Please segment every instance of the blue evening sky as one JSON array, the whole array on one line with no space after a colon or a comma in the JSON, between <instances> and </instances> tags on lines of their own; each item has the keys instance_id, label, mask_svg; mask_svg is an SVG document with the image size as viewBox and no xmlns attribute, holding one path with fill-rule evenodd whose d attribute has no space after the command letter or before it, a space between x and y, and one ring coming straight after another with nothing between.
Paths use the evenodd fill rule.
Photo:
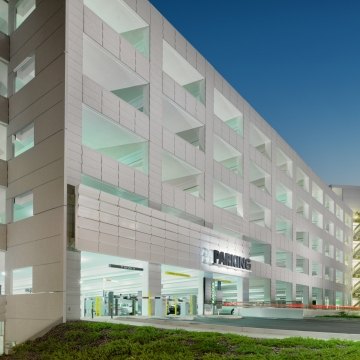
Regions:
<instances>
[{"instance_id":1,"label":"blue evening sky","mask_svg":"<svg viewBox=\"0 0 360 360\"><path fill-rule=\"evenodd\" d=\"M149 0L264 118L326 183L360 185L359 139L360 135L360 1L355 0L171 0Z\"/></svg>"}]
</instances>

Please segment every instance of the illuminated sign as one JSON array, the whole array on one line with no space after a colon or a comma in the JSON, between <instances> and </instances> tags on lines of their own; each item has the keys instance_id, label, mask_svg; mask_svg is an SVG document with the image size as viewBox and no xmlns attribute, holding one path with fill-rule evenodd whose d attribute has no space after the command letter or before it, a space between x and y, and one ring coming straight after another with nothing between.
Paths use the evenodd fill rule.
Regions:
<instances>
[{"instance_id":1,"label":"illuminated sign","mask_svg":"<svg viewBox=\"0 0 360 360\"><path fill-rule=\"evenodd\" d=\"M248 258L246 258L239 256L227 253L222 252L217 250L213 250L213 264L215 264L227 266L235 268L247 270L251 270L251 260Z\"/></svg>"}]
</instances>

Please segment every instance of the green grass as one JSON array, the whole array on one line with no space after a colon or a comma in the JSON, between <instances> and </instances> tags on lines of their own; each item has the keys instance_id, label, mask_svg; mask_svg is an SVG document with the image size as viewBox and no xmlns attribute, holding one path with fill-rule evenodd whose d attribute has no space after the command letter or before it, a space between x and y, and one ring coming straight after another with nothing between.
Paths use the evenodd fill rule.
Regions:
<instances>
[{"instance_id":1,"label":"green grass","mask_svg":"<svg viewBox=\"0 0 360 360\"><path fill-rule=\"evenodd\" d=\"M72 360L102 360L121 359L184 360L201 359L205 360L224 359L250 359L254 360L265 359L319 359L323 360L328 359L351 359L356 360L360 359L360 342L333 340L328 341L302 338L274 339L259 339L229 334L194 332L178 330L167 330L148 327L139 327L117 324L86 322L77 321L59 325L44 336L34 341L29 341L14 348L14 353L9 356L0 357L0 359L43 360L55 360L59 359Z\"/></svg>"}]
</instances>

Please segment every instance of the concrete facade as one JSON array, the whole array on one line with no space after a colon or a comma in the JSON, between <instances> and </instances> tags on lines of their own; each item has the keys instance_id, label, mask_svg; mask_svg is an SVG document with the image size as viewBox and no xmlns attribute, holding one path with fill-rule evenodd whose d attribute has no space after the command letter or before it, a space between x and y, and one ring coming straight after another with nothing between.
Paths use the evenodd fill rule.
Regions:
<instances>
[{"instance_id":1,"label":"concrete facade","mask_svg":"<svg viewBox=\"0 0 360 360\"><path fill-rule=\"evenodd\" d=\"M23 0L25 10L11 0L7 3L9 35L3 34L0 40L0 55L8 71L7 96L0 97L0 120L7 133L6 155L0 164L0 183L6 194L5 224L0 225L0 245L5 254L5 343L20 342L61 321L84 316L82 288L83 252L115 256L142 265L141 313L145 315L163 314L163 310L152 303L164 294L163 266L177 267L195 271L197 314L205 314L203 277L229 276L237 285L236 302L272 302L276 301L347 305L351 303L352 211L302 160L294 151L159 12L146 0L108 0L109 8L95 0ZM213 263L213 250L251 259L251 271ZM16 156L17 141L22 142L19 132L33 124L33 145ZM31 269L31 287L24 287L24 293L15 293L17 269ZM117 11L131 22L121 31L111 15ZM30 80L23 60L35 59L34 77ZM31 215L16 221L17 206L24 211L31 207ZM30 207L16 200L24 194L31 194L32 203ZM111 137L118 130L121 144Z\"/></svg>"}]
</instances>

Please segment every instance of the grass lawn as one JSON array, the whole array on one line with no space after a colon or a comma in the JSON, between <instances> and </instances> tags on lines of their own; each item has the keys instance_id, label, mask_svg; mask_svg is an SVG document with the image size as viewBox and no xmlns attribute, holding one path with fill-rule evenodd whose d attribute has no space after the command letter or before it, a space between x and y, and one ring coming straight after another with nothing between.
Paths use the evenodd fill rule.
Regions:
<instances>
[{"instance_id":1,"label":"grass lawn","mask_svg":"<svg viewBox=\"0 0 360 360\"><path fill-rule=\"evenodd\" d=\"M179 330L167 330L148 327L140 327L116 324L77 321L59 325L44 336L34 341L30 341L16 347L13 355L0 357L7 360L13 359L30 360L46 359L50 360L63 359L73 360L120 359L151 359L158 360L167 359L171 360L186 359L257 359L304 359L308 360L319 359L342 359L360 359L360 342L333 340L328 341L302 338L274 339L259 339L229 334L194 332Z\"/></svg>"}]
</instances>

